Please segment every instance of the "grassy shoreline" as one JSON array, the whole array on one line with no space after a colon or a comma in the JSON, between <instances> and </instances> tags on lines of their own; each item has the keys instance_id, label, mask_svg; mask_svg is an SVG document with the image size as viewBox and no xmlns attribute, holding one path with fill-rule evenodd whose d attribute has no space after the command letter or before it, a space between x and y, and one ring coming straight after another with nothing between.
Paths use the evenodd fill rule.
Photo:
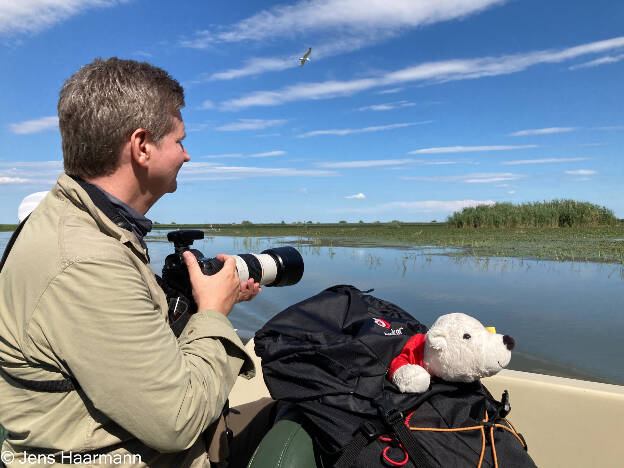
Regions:
<instances>
[{"instance_id":1,"label":"grassy shoreline","mask_svg":"<svg viewBox=\"0 0 624 468\"><path fill-rule=\"evenodd\" d=\"M459 249L451 255L486 257L514 257L531 259L565 261L585 261L624 264L624 224L620 223L614 226L592 227L505 228L459 229L443 223L405 223L396 221L388 223L333 223L259 224L252 223L234 224L154 224L154 230L203 229L206 236L258 237L298 237L302 243L312 243L320 246L329 245L333 246L363 244L413 246L429 246ZM15 225L0 225L0 230L10 231L15 229Z\"/></svg>"},{"instance_id":2,"label":"grassy shoreline","mask_svg":"<svg viewBox=\"0 0 624 468\"><path fill-rule=\"evenodd\" d=\"M154 229L203 229L208 236L261 237L298 237L303 242L318 245L352 245L360 243L389 244L407 246L429 246L460 249L451 255L464 256L476 256L513 257L545 260L568 261L586 261L624 264L624 225L600 227L458 229L443 223L391 223L259 224L168 225L155 225Z\"/></svg>"}]
</instances>

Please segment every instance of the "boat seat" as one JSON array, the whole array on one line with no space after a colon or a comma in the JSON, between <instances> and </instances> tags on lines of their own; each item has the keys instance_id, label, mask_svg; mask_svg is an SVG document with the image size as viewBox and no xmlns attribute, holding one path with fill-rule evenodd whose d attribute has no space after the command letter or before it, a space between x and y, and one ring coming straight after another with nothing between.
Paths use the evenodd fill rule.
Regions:
<instances>
[{"instance_id":1,"label":"boat seat","mask_svg":"<svg viewBox=\"0 0 624 468\"><path fill-rule=\"evenodd\" d=\"M324 466L313 440L305 428L304 418L296 409L292 408L284 412L284 413L262 440L256 449L249 463L247 468L323 468Z\"/></svg>"}]
</instances>

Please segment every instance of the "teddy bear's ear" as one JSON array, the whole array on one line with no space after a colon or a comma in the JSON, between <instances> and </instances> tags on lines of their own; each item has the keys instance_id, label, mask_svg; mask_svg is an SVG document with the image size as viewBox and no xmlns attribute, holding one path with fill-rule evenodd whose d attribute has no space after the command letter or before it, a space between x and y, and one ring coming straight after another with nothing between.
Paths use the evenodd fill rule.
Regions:
<instances>
[{"instance_id":1,"label":"teddy bear's ear","mask_svg":"<svg viewBox=\"0 0 624 468\"><path fill-rule=\"evenodd\" d=\"M446 345L446 338L444 334L439 330L431 330L426 334L426 339L431 348L438 350L443 349Z\"/></svg>"}]
</instances>

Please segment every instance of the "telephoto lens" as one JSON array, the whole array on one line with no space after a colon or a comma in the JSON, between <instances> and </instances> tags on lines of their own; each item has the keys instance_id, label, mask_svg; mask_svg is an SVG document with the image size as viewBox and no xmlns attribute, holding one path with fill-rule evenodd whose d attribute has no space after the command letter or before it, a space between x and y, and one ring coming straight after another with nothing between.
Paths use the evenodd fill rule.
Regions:
<instances>
[{"instance_id":1,"label":"telephoto lens","mask_svg":"<svg viewBox=\"0 0 624 468\"><path fill-rule=\"evenodd\" d=\"M159 283L167 296L169 307L169 324L175 335L179 336L191 315L198 310L192 295L192 287L186 266L182 255L184 251L189 250L194 254L203 273L207 275L213 275L222 269L223 263L215 258L206 258L199 250L190 248L194 240L203 239L204 233L200 230L180 230L169 232L167 237L169 241L174 243L175 252L166 257ZM247 281L250 277L262 285L269 287L294 285L301 280L304 270L303 258L297 250L289 246L266 249L260 254L249 254L233 255L240 280Z\"/></svg>"},{"instance_id":2,"label":"telephoto lens","mask_svg":"<svg viewBox=\"0 0 624 468\"><path fill-rule=\"evenodd\" d=\"M303 275L304 269L303 258L295 248L288 246L266 249L260 254L249 253L237 255L233 255L240 280L245 282L250 278L264 286L271 287L277 287L293 285L299 282ZM217 258L207 258L198 250L190 248L194 240L203 239L204 233L200 230L179 230L168 233L168 240L174 243L175 253L171 254L166 258L162 277L165 284L184 293L190 297L192 291L188 274L182 255L184 251L189 250L194 254L203 273L207 275L216 274L224 265Z\"/></svg>"}]
</instances>

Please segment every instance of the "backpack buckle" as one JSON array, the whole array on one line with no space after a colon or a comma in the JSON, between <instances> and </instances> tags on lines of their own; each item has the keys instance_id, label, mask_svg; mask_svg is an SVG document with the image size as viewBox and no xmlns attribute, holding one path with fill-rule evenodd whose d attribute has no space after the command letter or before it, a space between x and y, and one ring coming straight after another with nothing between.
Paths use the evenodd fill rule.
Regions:
<instances>
[{"instance_id":1,"label":"backpack buckle","mask_svg":"<svg viewBox=\"0 0 624 468\"><path fill-rule=\"evenodd\" d=\"M364 421L360 426L360 430L364 435L367 439L369 441L371 441L377 438L377 437L380 433L378 429L372 422L368 421Z\"/></svg>"},{"instance_id":2,"label":"backpack buckle","mask_svg":"<svg viewBox=\"0 0 624 468\"><path fill-rule=\"evenodd\" d=\"M390 409L390 410L382 412L382 418L389 426L394 427L397 423L401 423L405 420L402 412L394 408Z\"/></svg>"}]
</instances>

